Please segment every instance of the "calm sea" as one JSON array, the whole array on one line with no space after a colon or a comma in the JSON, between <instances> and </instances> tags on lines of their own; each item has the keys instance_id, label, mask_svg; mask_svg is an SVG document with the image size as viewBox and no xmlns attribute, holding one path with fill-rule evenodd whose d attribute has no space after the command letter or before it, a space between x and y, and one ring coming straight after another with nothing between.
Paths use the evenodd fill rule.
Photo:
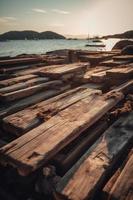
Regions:
<instances>
[{"instance_id":1,"label":"calm sea","mask_svg":"<svg viewBox=\"0 0 133 200\"><path fill-rule=\"evenodd\" d=\"M111 50L114 45L118 40L119 39L107 39L109 40L105 40L101 41L107 46L105 48L93 47L85 47L85 45L89 43L88 42L87 40L30 40L12 41L0 42L0 56L15 56L21 54L43 54L49 51L60 49L78 49L95 50Z\"/></svg>"}]
</instances>

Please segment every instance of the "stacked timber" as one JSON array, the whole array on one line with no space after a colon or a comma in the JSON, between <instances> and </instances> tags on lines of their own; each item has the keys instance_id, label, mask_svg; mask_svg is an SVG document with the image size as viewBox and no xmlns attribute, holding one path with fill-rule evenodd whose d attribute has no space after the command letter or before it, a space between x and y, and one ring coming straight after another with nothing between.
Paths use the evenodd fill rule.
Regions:
<instances>
[{"instance_id":1,"label":"stacked timber","mask_svg":"<svg viewBox=\"0 0 133 200\"><path fill-rule=\"evenodd\" d=\"M89 64L89 63L84 64L82 63L75 63L73 64L65 65L48 68L44 68L46 69L40 71L38 75L45 76L55 79L61 78L60 79L64 80L73 79L71 78L76 77L80 75L81 76L83 76L85 72L86 72L90 65Z\"/></svg>"},{"instance_id":2,"label":"stacked timber","mask_svg":"<svg viewBox=\"0 0 133 200\"><path fill-rule=\"evenodd\" d=\"M116 163L117 161L124 152L126 147L128 146L130 142L133 138L133 134L132 130L133 126L133 113L132 113L125 117L122 117L111 126L99 139L92 147L92 149L87 152L86 153L71 170L71 171L66 174L58 184L57 187L56 199L63 199L76 200L81 199L79 200L86 199L92 199L97 191L103 186L105 181L111 172L111 170ZM129 187L132 185L129 178L129 185L131 185L126 187L125 190L125 195L127 187L129 189L128 191L131 196ZM117 188L119 192L118 187L115 187L117 191ZM120 192L117 193L120 195ZM129 128L126 127L131 127Z\"/></svg>"},{"instance_id":3,"label":"stacked timber","mask_svg":"<svg viewBox=\"0 0 133 200\"><path fill-rule=\"evenodd\" d=\"M23 55L12 58L1 59L2 63L0 66L0 154L0 197L4 198L8 197L22 200L26 200L30 199L34 200L51 199L61 200L66 199L73 200L92 199L107 200L115 198L128 200L132 198L132 180L130 175L132 163L128 153L132 147L133 136L132 132L133 126L133 100L132 96L133 90L133 79L132 60L131 55L121 55L120 51L100 52L94 52L78 50L60 50L39 56L35 55ZM83 60L86 59L87 63L79 61ZM38 61L34 61L33 57L38 59ZM126 188L124 186L127 181Z\"/></svg>"},{"instance_id":4,"label":"stacked timber","mask_svg":"<svg viewBox=\"0 0 133 200\"><path fill-rule=\"evenodd\" d=\"M1 158L6 158L3 160L8 160L12 165L17 167L19 172L24 174L29 173L40 167L41 163L45 163L59 151L69 143L80 135L83 131L91 126L113 107L121 100L123 99L123 93L114 91L110 93L105 95L101 95L101 92L91 90L93 92L88 92L88 96L75 103L71 105L67 108L61 111L44 123L43 123L35 129L32 130L6 146L0 150ZM44 144L44 140L47 145L46 147ZM14 149L12 153L12 148Z\"/></svg>"},{"instance_id":5,"label":"stacked timber","mask_svg":"<svg viewBox=\"0 0 133 200\"><path fill-rule=\"evenodd\" d=\"M40 124L44 121L48 120L51 117L55 115L62 110L84 98L88 96L89 93L92 93L91 94L96 91L88 88L82 87L78 87L62 94L47 100L48 101L42 101L42 102L30 107L28 107L25 109L9 116L3 119L3 123L4 129L8 132L18 135L20 135L29 130L30 130ZM99 92L101 91L96 90Z\"/></svg>"},{"instance_id":6,"label":"stacked timber","mask_svg":"<svg viewBox=\"0 0 133 200\"><path fill-rule=\"evenodd\" d=\"M40 57L34 57L32 58L18 58L14 59L0 60L0 66L4 66L15 65L26 64L33 63L31 64L35 63L38 63L42 61L42 58Z\"/></svg>"},{"instance_id":7,"label":"stacked timber","mask_svg":"<svg viewBox=\"0 0 133 200\"><path fill-rule=\"evenodd\" d=\"M133 196L133 176L132 178L133 170L133 154L129 159L126 165L119 176L117 180L113 186L108 199L111 200L115 199L124 200L131 200Z\"/></svg>"},{"instance_id":8,"label":"stacked timber","mask_svg":"<svg viewBox=\"0 0 133 200\"><path fill-rule=\"evenodd\" d=\"M114 56L114 54L100 53L102 54L98 54L94 55L96 54L92 55L83 55L79 56L80 61L83 62L90 62L91 64L91 65L95 66L99 64L100 62L110 59Z\"/></svg>"},{"instance_id":9,"label":"stacked timber","mask_svg":"<svg viewBox=\"0 0 133 200\"><path fill-rule=\"evenodd\" d=\"M114 60L123 61L128 61L132 62L133 60L133 55L121 55L119 56L114 56L113 58Z\"/></svg>"},{"instance_id":10,"label":"stacked timber","mask_svg":"<svg viewBox=\"0 0 133 200\"><path fill-rule=\"evenodd\" d=\"M28 83L27 82L27 86L25 83L18 86L17 87L21 87L17 90L15 90L16 88L16 85L15 88L13 87L1 89L2 92L0 94L0 101L3 102L8 102L24 98L25 97L31 96L32 95L45 89L51 88L51 89L56 87L62 84L62 81L54 80L56 81L51 81L44 83L40 84L27 87ZM43 81L45 82L46 80L44 79ZM20 88L24 88L25 89L20 89Z\"/></svg>"}]
</instances>

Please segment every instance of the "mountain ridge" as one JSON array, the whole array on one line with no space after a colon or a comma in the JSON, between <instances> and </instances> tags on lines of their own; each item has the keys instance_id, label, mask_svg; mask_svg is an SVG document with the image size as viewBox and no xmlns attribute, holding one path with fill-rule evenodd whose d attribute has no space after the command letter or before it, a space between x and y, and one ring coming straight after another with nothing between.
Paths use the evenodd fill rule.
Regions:
<instances>
[{"instance_id":1,"label":"mountain ridge","mask_svg":"<svg viewBox=\"0 0 133 200\"><path fill-rule=\"evenodd\" d=\"M29 30L25 30L23 31L9 31L2 34L0 34L0 41L13 40L32 40L47 39L67 39L62 35L52 31L48 31L40 32Z\"/></svg>"}]
</instances>

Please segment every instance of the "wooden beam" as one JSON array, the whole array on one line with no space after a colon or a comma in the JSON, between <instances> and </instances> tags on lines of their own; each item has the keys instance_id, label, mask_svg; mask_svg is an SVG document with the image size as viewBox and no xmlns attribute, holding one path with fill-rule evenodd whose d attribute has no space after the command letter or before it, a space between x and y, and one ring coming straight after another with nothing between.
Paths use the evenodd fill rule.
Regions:
<instances>
[{"instance_id":1,"label":"wooden beam","mask_svg":"<svg viewBox=\"0 0 133 200\"><path fill-rule=\"evenodd\" d=\"M113 59L115 60L128 61L126 60L130 61L133 61L133 55L121 55L119 56L114 56Z\"/></svg>"},{"instance_id":2,"label":"wooden beam","mask_svg":"<svg viewBox=\"0 0 133 200\"><path fill-rule=\"evenodd\" d=\"M112 200L116 199L123 200L131 200L133 196L133 180L132 176L133 172L133 155L132 155L124 168L121 173L119 177L115 183L109 195L109 198L107 199Z\"/></svg>"},{"instance_id":3,"label":"wooden beam","mask_svg":"<svg viewBox=\"0 0 133 200\"><path fill-rule=\"evenodd\" d=\"M72 64L62 65L55 68L51 68L42 70L39 72L39 75L46 76L54 78L58 78L67 74L72 74L74 76L75 73L78 72L85 72L89 66L88 62L87 64L81 63L76 63Z\"/></svg>"},{"instance_id":4,"label":"wooden beam","mask_svg":"<svg viewBox=\"0 0 133 200\"><path fill-rule=\"evenodd\" d=\"M104 119L100 120L97 122L92 126L83 133L85 134L83 134L73 141L67 146L63 149L53 158L52 162L52 164L53 162L56 167L57 165L58 173L62 175L63 174L69 170L74 164L90 147L100 136L107 128L108 127L107 122L107 120L105 116Z\"/></svg>"},{"instance_id":5,"label":"wooden beam","mask_svg":"<svg viewBox=\"0 0 133 200\"><path fill-rule=\"evenodd\" d=\"M44 83L29 87L15 91L7 93L2 94L1 92L0 96L0 100L3 102L8 102L24 98L25 97L27 97L41 91L45 89L52 88L50 89L57 87L57 86L61 86L62 82L63 81L58 81L58 80L56 81L51 81Z\"/></svg>"},{"instance_id":6,"label":"wooden beam","mask_svg":"<svg viewBox=\"0 0 133 200\"><path fill-rule=\"evenodd\" d=\"M124 97L122 93L114 94L110 94L103 96L93 92L94 93L80 101L70 106L53 117L46 122L37 127L37 128L30 131L16 140L12 142L0 150L0 157L8 162L14 166L14 165L18 168L19 172L25 175L33 171L41 166L54 156L58 152L68 144L80 135L81 133L92 125L102 117L106 113L120 101Z\"/></svg>"},{"instance_id":7,"label":"wooden beam","mask_svg":"<svg viewBox=\"0 0 133 200\"><path fill-rule=\"evenodd\" d=\"M40 57L34 57L32 58L19 58L4 60L0 60L0 66L14 65L19 64L26 64L33 63L37 63L42 61L42 58Z\"/></svg>"},{"instance_id":8,"label":"wooden beam","mask_svg":"<svg viewBox=\"0 0 133 200\"><path fill-rule=\"evenodd\" d=\"M6 87L22 82L26 82L24 81L30 80L34 78L36 78L39 76L35 75L31 75L33 74L29 75L21 76L13 78L8 78L10 79L0 81L0 88L5 87Z\"/></svg>"},{"instance_id":9,"label":"wooden beam","mask_svg":"<svg viewBox=\"0 0 133 200\"><path fill-rule=\"evenodd\" d=\"M117 60L115 62L112 58L111 60L109 60L101 62L100 63L99 65L104 66L110 67L114 67L124 65L129 63L132 61L125 60L127 61L123 61L119 60L121 61Z\"/></svg>"},{"instance_id":10,"label":"wooden beam","mask_svg":"<svg viewBox=\"0 0 133 200\"><path fill-rule=\"evenodd\" d=\"M83 159L81 159L82 161L78 163L75 169L69 173L69 171L58 184L57 186L57 190L56 199L58 200L62 199L63 200L67 199L72 200L79 200L92 199L98 190L102 188L104 184L105 181L111 172L112 167L116 164L117 160L124 152L127 149L133 138L133 134L132 130L133 126L133 113L130 113L127 117L122 117L111 126L100 138L93 146L91 150L87 152Z\"/></svg>"},{"instance_id":11,"label":"wooden beam","mask_svg":"<svg viewBox=\"0 0 133 200\"><path fill-rule=\"evenodd\" d=\"M13 92L15 91L24 89L32 86L36 85L46 82L50 81L49 80L49 78L45 77L36 77L38 78L34 78L29 80L14 84L14 85L9 86L2 88L0 88L0 93L3 94Z\"/></svg>"},{"instance_id":12,"label":"wooden beam","mask_svg":"<svg viewBox=\"0 0 133 200\"><path fill-rule=\"evenodd\" d=\"M129 66L130 67L114 68L112 69L107 71L106 74L108 79L116 79L114 78L119 79L127 78L125 79L130 78L132 78L133 74L133 67Z\"/></svg>"},{"instance_id":13,"label":"wooden beam","mask_svg":"<svg viewBox=\"0 0 133 200\"><path fill-rule=\"evenodd\" d=\"M0 119L23 109L27 107L35 104L52 97L57 95L65 91L66 90L70 89L71 86L69 85L65 85L61 87L57 89L58 88L54 89L50 89L47 91L43 91L38 93L25 98L14 102L11 102L8 106L7 104L1 108L0 113Z\"/></svg>"},{"instance_id":14,"label":"wooden beam","mask_svg":"<svg viewBox=\"0 0 133 200\"><path fill-rule=\"evenodd\" d=\"M35 105L36 106L29 107L23 110L9 116L3 119L3 122L4 130L8 131L10 133L17 134L15 135L20 135L27 131L28 131L40 124L46 121L59 112L64 109L75 103L88 96L88 95L93 93L93 91L96 92L96 90L88 89L90 88L86 89L85 87L78 87L78 88L71 90L65 93L52 98L52 99L45 101ZM97 90L97 92L99 92L100 93L101 92Z\"/></svg>"}]
</instances>

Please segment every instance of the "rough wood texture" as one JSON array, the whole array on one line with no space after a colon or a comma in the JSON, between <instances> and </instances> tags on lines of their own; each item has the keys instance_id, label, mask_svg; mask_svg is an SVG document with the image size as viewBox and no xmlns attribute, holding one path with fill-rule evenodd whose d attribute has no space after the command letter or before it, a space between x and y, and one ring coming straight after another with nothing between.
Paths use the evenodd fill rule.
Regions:
<instances>
[{"instance_id":1,"label":"rough wood texture","mask_svg":"<svg viewBox=\"0 0 133 200\"><path fill-rule=\"evenodd\" d=\"M0 66L18 64L22 64L35 63L43 61L42 60L42 58L40 57L35 57L33 58L20 58L12 59L4 60L0 60Z\"/></svg>"},{"instance_id":2,"label":"rough wood texture","mask_svg":"<svg viewBox=\"0 0 133 200\"><path fill-rule=\"evenodd\" d=\"M96 73L103 72L110 69L109 67L102 66L98 66L100 67L91 68L84 74L83 79L82 81L85 82L90 82L91 80L91 76Z\"/></svg>"},{"instance_id":3,"label":"rough wood texture","mask_svg":"<svg viewBox=\"0 0 133 200\"><path fill-rule=\"evenodd\" d=\"M57 95L61 93L66 90L70 89L71 86L69 85L65 85L57 89L50 89L47 91L43 91L33 95L29 97L27 97L18 101L13 102L8 105L6 105L2 108L0 110L0 119L2 119L2 118L21 110L27 107L40 102L49 98Z\"/></svg>"},{"instance_id":4,"label":"rough wood texture","mask_svg":"<svg viewBox=\"0 0 133 200\"><path fill-rule=\"evenodd\" d=\"M124 160L122 159L119 164L118 168L108 181L104 187L103 189L102 196L102 200L107 200L110 193L113 187L121 173L123 169L132 155L133 155L133 149L131 149L128 154L128 156L126 156L126 159L124 155Z\"/></svg>"},{"instance_id":5,"label":"rough wood texture","mask_svg":"<svg viewBox=\"0 0 133 200\"><path fill-rule=\"evenodd\" d=\"M4 102L6 102L4 101L8 102L24 98L25 97L27 97L41 91L45 89L51 88L55 88L55 87L60 85L61 87L62 81L58 81L58 80L56 81L50 81L46 83L39 84L34 86L29 87L15 91L7 93L3 93L5 94L1 93L0 96L0 100Z\"/></svg>"},{"instance_id":6,"label":"rough wood texture","mask_svg":"<svg viewBox=\"0 0 133 200\"><path fill-rule=\"evenodd\" d=\"M90 55L83 55L79 56L80 60L83 62L90 62L92 66L93 65L96 65L105 60L109 59L113 57L113 55L105 53L105 54Z\"/></svg>"},{"instance_id":7,"label":"rough wood texture","mask_svg":"<svg viewBox=\"0 0 133 200\"><path fill-rule=\"evenodd\" d=\"M71 64L59 66L55 68L51 68L42 70L38 73L41 75L47 76L49 77L58 78L64 75L68 74L73 73L72 75L74 75L74 73L79 72L81 72L81 69L84 73L86 71L89 66L89 64L77 63L73 63L75 64Z\"/></svg>"},{"instance_id":8,"label":"rough wood texture","mask_svg":"<svg viewBox=\"0 0 133 200\"><path fill-rule=\"evenodd\" d=\"M43 77L36 77L38 78L29 79L31 80L24 81L20 83L17 83L13 85L7 87L1 88L0 89L0 93L4 94L5 93L9 93L14 91L23 89L36 85L46 82L50 81L49 80L49 78Z\"/></svg>"},{"instance_id":9,"label":"rough wood texture","mask_svg":"<svg viewBox=\"0 0 133 200\"><path fill-rule=\"evenodd\" d=\"M121 55L119 56L114 56L113 59L116 60L127 61L125 60L132 61L133 61L133 55Z\"/></svg>"},{"instance_id":10,"label":"rough wood texture","mask_svg":"<svg viewBox=\"0 0 133 200\"><path fill-rule=\"evenodd\" d=\"M1 65L0 69L0 73L5 74L10 74L23 70L30 69L34 69L38 67L44 66L44 64L40 63L42 64L34 64L26 65L18 66L14 65L16 66L12 66L6 67L7 66L2 67Z\"/></svg>"},{"instance_id":11,"label":"rough wood texture","mask_svg":"<svg viewBox=\"0 0 133 200\"><path fill-rule=\"evenodd\" d=\"M39 74L39 72L43 70L43 71L48 70L52 68L53 70L53 68L57 68L62 65L52 65L48 66L44 65L43 66L34 68L33 69L29 69L21 70L20 72L18 71L14 73L16 76L22 76L30 74Z\"/></svg>"},{"instance_id":12,"label":"rough wood texture","mask_svg":"<svg viewBox=\"0 0 133 200\"><path fill-rule=\"evenodd\" d=\"M19 135L35 127L43 122L48 120L51 117L56 114L60 111L77 102L82 99L86 97L90 94L92 94L92 89L87 89L84 87L74 89L69 91L65 93L55 97L51 99L40 103L14 114L7 117L3 120L4 129L9 132L15 134Z\"/></svg>"},{"instance_id":13,"label":"rough wood texture","mask_svg":"<svg viewBox=\"0 0 133 200\"><path fill-rule=\"evenodd\" d=\"M115 94L115 95L111 93L107 95L103 96L99 95L97 91L95 95L94 91L92 94L80 101L70 106L64 110L60 112L49 120L21 137L12 142L0 150L1 159L7 160L5 159L8 158L8 162L13 165L16 165L20 172L25 175L36 169L46 162L64 147L73 140L78 137L81 133L92 125L101 118L104 114L118 103L123 97L122 93Z\"/></svg>"},{"instance_id":14,"label":"rough wood texture","mask_svg":"<svg viewBox=\"0 0 133 200\"><path fill-rule=\"evenodd\" d=\"M118 79L127 78L131 78L133 75L133 67L129 66L129 67L115 68L107 71L106 74L108 79L113 79L117 78Z\"/></svg>"},{"instance_id":15,"label":"rough wood texture","mask_svg":"<svg viewBox=\"0 0 133 200\"><path fill-rule=\"evenodd\" d=\"M53 161L55 165L56 165L58 170L61 175L70 169L72 166L89 148L100 136L107 128L108 127L107 122L107 120L105 116L104 115L104 119L100 120L97 122L92 126L83 133L85 134L83 134L73 141L65 148L60 151L54 158Z\"/></svg>"},{"instance_id":16,"label":"rough wood texture","mask_svg":"<svg viewBox=\"0 0 133 200\"><path fill-rule=\"evenodd\" d=\"M59 183L57 187L57 191L60 195L57 194L56 198L58 199L62 199L77 200L91 199L96 191L103 187L104 182L111 171L111 169L115 164L120 156L128 146L131 142L133 138L133 130L132 132L133 124L133 113L130 113L127 117L122 117L117 121L104 133L93 147L92 150L89 155L86 154L87 156L74 172L74 174L69 175L71 174L66 175L66 179L65 181L65 176Z\"/></svg>"},{"instance_id":17,"label":"rough wood texture","mask_svg":"<svg viewBox=\"0 0 133 200\"><path fill-rule=\"evenodd\" d=\"M133 176L132 178L133 172L133 155L132 155L124 168L121 173L119 177L113 187L111 191L108 199L111 200L126 200L124 199L128 200L132 200L133 196Z\"/></svg>"},{"instance_id":18,"label":"rough wood texture","mask_svg":"<svg viewBox=\"0 0 133 200\"><path fill-rule=\"evenodd\" d=\"M112 58L111 60L109 60L101 62L100 63L99 65L103 66L114 67L127 64L131 62L127 60L128 61L120 61L122 60L118 61L120 60L116 61L118 60L114 61Z\"/></svg>"},{"instance_id":19,"label":"rough wood texture","mask_svg":"<svg viewBox=\"0 0 133 200\"><path fill-rule=\"evenodd\" d=\"M26 82L24 81L30 80L34 78L36 78L39 76L35 75L31 75L33 74L29 75L21 76L13 78L12 78L5 80L0 81L0 88L5 87L6 87L22 82Z\"/></svg>"},{"instance_id":20,"label":"rough wood texture","mask_svg":"<svg viewBox=\"0 0 133 200\"><path fill-rule=\"evenodd\" d=\"M96 83L104 83L106 79L106 71L102 71L102 72L95 73L91 75L90 80L91 82Z\"/></svg>"}]
</instances>

